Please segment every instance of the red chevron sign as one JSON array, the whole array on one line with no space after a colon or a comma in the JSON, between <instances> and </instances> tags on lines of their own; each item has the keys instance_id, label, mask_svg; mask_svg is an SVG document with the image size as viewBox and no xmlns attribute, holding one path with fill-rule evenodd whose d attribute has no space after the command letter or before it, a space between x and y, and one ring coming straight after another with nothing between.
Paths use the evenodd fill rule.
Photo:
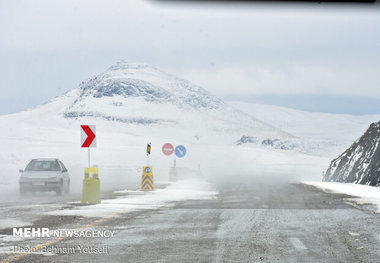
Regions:
<instances>
[{"instance_id":1,"label":"red chevron sign","mask_svg":"<svg viewBox=\"0 0 380 263\"><path fill-rule=\"evenodd\" d=\"M81 125L81 147L86 148L92 147L96 147L96 126L94 125Z\"/></svg>"}]
</instances>

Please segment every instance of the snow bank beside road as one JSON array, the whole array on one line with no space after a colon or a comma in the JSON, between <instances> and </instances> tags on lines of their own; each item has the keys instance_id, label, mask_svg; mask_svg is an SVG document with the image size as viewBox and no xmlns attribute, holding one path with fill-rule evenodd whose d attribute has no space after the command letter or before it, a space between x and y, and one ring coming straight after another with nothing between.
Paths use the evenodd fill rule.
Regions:
<instances>
[{"instance_id":1,"label":"snow bank beside road","mask_svg":"<svg viewBox=\"0 0 380 263\"><path fill-rule=\"evenodd\" d=\"M14 227L19 227L26 226L31 224L32 223L28 222L15 218L1 218L0 221L0 229L4 229Z\"/></svg>"},{"instance_id":2,"label":"snow bank beside road","mask_svg":"<svg viewBox=\"0 0 380 263\"><path fill-rule=\"evenodd\" d=\"M212 185L202 180L182 180L171 184L164 189L158 189L152 192L136 191L125 191L126 195L113 199L108 199L102 200L100 204L84 206L74 206L70 209L51 211L46 214L51 215L71 215L91 217L104 217L121 213L126 213L138 210L151 209L174 206L174 202L189 200L208 200L217 199L217 193ZM124 191L116 191L119 193L123 193Z\"/></svg>"},{"instance_id":3,"label":"snow bank beside road","mask_svg":"<svg viewBox=\"0 0 380 263\"><path fill-rule=\"evenodd\" d=\"M358 197L359 198L350 198L349 200L355 202L359 204L371 204L375 205L377 209L376 213L380 213L380 188L366 185L354 184L347 183L327 182L304 181L300 182L307 185L311 185L321 189L326 192L331 193L331 192L345 194Z\"/></svg>"}]
</instances>

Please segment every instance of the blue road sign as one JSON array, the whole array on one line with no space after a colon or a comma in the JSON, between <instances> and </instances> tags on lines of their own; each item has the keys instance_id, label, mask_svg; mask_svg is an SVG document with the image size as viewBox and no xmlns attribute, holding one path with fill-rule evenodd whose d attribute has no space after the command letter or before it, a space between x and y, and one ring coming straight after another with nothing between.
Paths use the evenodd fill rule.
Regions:
<instances>
[{"instance_id":1,"label":"blue road sign","mask_svg":"<svg viewBox=\"0 0 380 263\"><path fill-rule=\"evenodd\" d=\"M148 175L151 171L151 168L150 167L146 167L145 170L145 171Z\"/></svg>"},{"instance_id":2,"label":"blue road sign","mask_svg":"<svg viewBox=\"0 0 380 263\"><path fill-rule=\"evenodd\" d=\"M179 158L181 158L185 156L186 154L186 148L182 145L178 145L175 149L175 155Z\"/></svg>"}]
</instances>

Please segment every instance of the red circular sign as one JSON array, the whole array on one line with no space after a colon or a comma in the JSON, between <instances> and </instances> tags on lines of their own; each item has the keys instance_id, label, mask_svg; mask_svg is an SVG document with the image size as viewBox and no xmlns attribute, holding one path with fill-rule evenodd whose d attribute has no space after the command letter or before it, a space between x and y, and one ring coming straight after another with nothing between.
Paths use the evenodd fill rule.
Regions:
<instances>
[{"instance_id":1,"label":"red circular sign","mask_svg":"<svg viewBox=\"0 0 380 263\"><path fill-rule=\"evenodd\" d=\"M173 145L169 143L165 143L162 148L162 151L164 154L169 156L170 155L174 152L174 149Z\"/></svg>"}]
</instances>

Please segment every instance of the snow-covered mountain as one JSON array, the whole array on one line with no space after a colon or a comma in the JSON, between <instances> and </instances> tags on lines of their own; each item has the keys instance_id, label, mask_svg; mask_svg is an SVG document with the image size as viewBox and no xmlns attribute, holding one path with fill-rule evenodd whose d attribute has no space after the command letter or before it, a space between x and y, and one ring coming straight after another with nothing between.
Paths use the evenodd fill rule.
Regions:
<instances>
[{"instance_id":1,"label":"snow-covered mountain","mask_svg":"<svg viewBox=\"0 0 380 263\"><path fill-rule=\"evenodd\" d=\"M332 161L323 179L325 181L331 181L353 183L364 184L374 186L380 186L380 122L372 123L365 133L356 141L352 144L350 148L348 149L337 158Z\"/></svg>"},{"instance_id":2,"label":"snow-covered mountain","mask_svg":"<svg viewBox=\"0 0 380 263\"><path fill-rule=\"evenodd\" d=\"M104 125L106 129L121 129L128 133L149 136L170 137L174 134L188 141L211 142L209 141L234 142L244 134L254 134L258 136L286 138L292 137L292 135L265 123L233 107L199 87L187 81L163 72L153 67L144 64L119 62L104 72L81 83L78 88L73 89L63 96L58 97L47 103L29 111L8 116L13 119L41 123L41 117L51 126L65 127L77 125L84 122Z\"/></svg>"},{"instance_id":3,"label":"snow-covered mountain","mask_svg":"<svg viewBox=\"0 0 380 263\"><path fill-rule=\"evenodd\" d=\"M84 98L91 96L96 98L120 96L123 98L138 97L142 97L146 102L165 103L170 103L181 107L199 109L218 109L225 105L223 101L213 96L203 89L187 81L162 72L157 69L145 64L133 63L127 63L122 61L113 65L106 71L94 77L87 80L80 85L80 89L79 102Z\"/></svg>"}]
</instances>

